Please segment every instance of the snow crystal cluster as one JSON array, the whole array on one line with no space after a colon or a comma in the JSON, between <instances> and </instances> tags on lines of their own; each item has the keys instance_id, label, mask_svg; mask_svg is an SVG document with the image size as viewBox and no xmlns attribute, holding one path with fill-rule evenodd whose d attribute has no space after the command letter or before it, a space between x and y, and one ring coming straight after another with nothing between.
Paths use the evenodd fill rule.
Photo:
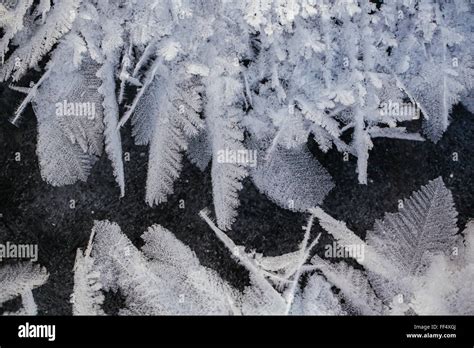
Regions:
<instances>
[{"instance_id":1,"label":"snow crystal cluster","mask_svg":"<svg viewBox=\"0 0 474 348\"><path fill-rule=\"evenodd\" d=\"M152 225L142 236L145 245L139 251L116 224L108 221L96 221L86 251L78 249L74 269L74 287L71 299L74 315L104 315L103 305L105 292L120 291L125 298L125 307L120 309L120 315L376 315L474 315L474 223L470 220L461 236L456 226L456 211L451 193L445 186L441 178L437 178L403 201L397 213L387 213L383 219L376 222L364 241L346 227L345 223L334 219L319 207L309 209L310 215L298 250L282 255L269 257L235 244L211 219L207 210L200 211L201 217L230 252L233 258L249 271L250 284L242 290L238 290L222 279L218 272L203 266L192 250L181 242L167 229L159 225ZM21 295L24 308L13 314L36 314L37 309L31 289L46 283L48 276L47 271L28 262L14 266L8 265L0 268L0 309L3 302ZM316 218L322 228L334 238L334 243L343 249L358 245L363 252L363 257L357 258L358 268L346 258L336 261L317 255L313 249L319 242L321 233L312 238L311 234Z\"/></svg>"},{"instance_id":2,"label":"snow crystal cluster","mask_svg":"<svg viewBox=\"0 0 474 348\"><path fill-rule=\"evenodd\" d=\"M474 314L474 224L469 223L462 235L458 233L453 198L440 177L432 181L404 201L397 213L389 213L367 233L365 241L318 207L334 185L328 172L308 149L307 143L312 138L322 152L334 149L357 161L358 183L368 184L367 169L374 138L383 137L411 141L439 141L449 126L451 107L460 102L473 111L472 6L471 1L398 0L390 1L348 0L143 0L0 0L0 81L27 95L10 120L16 125L30 102L38 123L37 152L42 178L54 187L87 180L91 167L105 154L110 161L121 196L125 195L124 157L121 136L130 129L136 144L149 146L145 201L151 206L166 202L182 169L183 156L212 175L215 224L207 210L200 212L209 227L250 275L250 284L242 291L233 288L217 272L202 266L193 251L162 226L153 224L143 236L144 245L139 251L114 222L96 221L87 249L77 251L74 273L73 313L103 315L104 292L121 290L127 300L121 314ZM298 251L270 258L236 245L223 231L230 230L236 218L242 181L248 177L258 189L282 208L311 213ZM0 267L1 304L21 294L24 306L19 313L36 314L32 289L46 282L47 272L31 263ZM310 234L316 220L343 250L359 245L364 255L353 262L333 262L313 252L320 239ZM36 81L26 81L32 68L42 73Z\"/></svg>"},{"instance_id":3,"label":"snow crystal cluster","mask_svg":"<svg viewBox=\"0 0 474 348\"><path fill-rule=\"evenodd\" d=\"M386 214L382 221L377 221L364 242L342 222L334 219L319 208L312 208L299 249L284 255L269 257L236 245L210 218L205 209L200 214L218 238L232 254L233 258L248 270L251 283L242 291L233 288L214 271L202 266L194 253L169 231L159 225L152 226L142 236L145 243L140 252L121 231L119 225L106 221L96 221L86 254L77 251L74 295L74 314L91 315L102 314L103 291L121 291L126 297L126 306L120 314L133 315L191 314L196 315L338 315L359 314L368 315L407 314L427 315L474 314L474 223L470 222L461 236L457 234L456 219L457 214L451 193L445 186L441 178L436 178L404 200L398 212ZM311 231L316 218L342 249L358 244L365 253L357 260L362 268L355 268L344 261L337 262L317 256L312 249L319 243L320 234L311 239ZM340 290L336 295L333 286Z\"/></svg>"},{"instance_id":4,"label":"snow crystal cluster","mask_svg":"<svg viewBox=\"0 0 474 348\"><path fill-rule=\"evenodd\" d=\"M242 180L249 175L260 190L281 206L298 212L319 204L333 186L329 174L306 149L307 140L312 137L324 153L332 148L357 159L358 181L366 185L369 153L375 137L388 137L407 140L425 140L421 134L407 132L406 123L423 116L423 135L436 142L447 128L451 107L462 99L472 106L472 4L468 1L397 0L377 3L366 0L240 0L119 1L77 0L50 1L16 0L0 2L0 25L3 34L0 40L0 81L11 81L11 87L28 95L11 119L15 124L30 101L38 119L37 151L42 177L52 185L58 186L86 180L95 161L105 152L110 160L121 195L125 194L124 162L121 145L121 129L129 120L136 144L149 146L148 173L146 183L146 202L151 205L165 202L173 190L173 183L179 177L184 154L201 169L211 166L215 212L219 228L230 229L236 217ZM43 77L29 83L22 78L31 68L43 70ZM257 159L250 165L249 157Z\"/></svg>"}]
</instances>

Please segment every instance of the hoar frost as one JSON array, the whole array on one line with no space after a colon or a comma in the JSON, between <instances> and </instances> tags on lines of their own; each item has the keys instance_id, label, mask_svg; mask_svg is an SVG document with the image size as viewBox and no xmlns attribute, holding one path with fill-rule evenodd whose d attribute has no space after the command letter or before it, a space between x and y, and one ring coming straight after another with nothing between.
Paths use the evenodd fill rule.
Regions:
<instances>
[{"instance_id":1,"label":"hoar frost","mask_svg":"<svg viewBox=\"0 0 474 348\"><path fill-rule=\"evenodd\" d=\"M249 176L256 186L282 207L300 211L320 204L333 185L330 176L312 155L307 156L306 144L311 136L324 153L333 148L357 160L358 182L368 184L367 169L374 138L385 137L403 140L425 140L420 134L408 132L402 123L423 114L423 135L436 143L447 129L452 106L462 100L469 108L472 104L472 4L468 1L394 0L376 4L366 0L327 1L319 0L166 1L162 0L132 2L87 0L41 1L20 0L0 3L0 26L3 32L0 42L0 80L12 82L12 88L28 94L11 120L16 123L28 103L32 102L38 121L37 149L42 177L52 185L59 186L86 180L95 161L105 152L110 159L121 196L126 193L121 136L124 125L130 123L136 144L150 146L145 200L150 206L166 202L180 173L184 154L202 170L210 163L216 220L220 229L230 229L237 215L242 180ZM77 117L73 115L55 115L54 105L65 101L74 105L94 105L94 117ZM218 160L223 150L236 154L258 151L258 159ZM26 88L21 79L32 68L44 70L43 76ZM296 173L300 168L312 168L317 174L314 178ZM415 116L410 110L387 108L388 103L400 106L409 105L415 109ZM299 153L299 160L292 160L287 153ZM268 185L267 180L275 180L275 186ZM46 66L40 63L46 55Z\"/></svg>"},{"instance_id":2,"label":"hoar frost","mask_svg":"<svg viewBox=\"0 0 474 348\"><path fill-rule=\"evenodd\" d=\"M377 220L365 239L361 239L342 222L333 218L318 207L309 209L309 215L301 241L295 251L276 256L268 256L234 243L214 222L206 209L200 212L201 217L235 260L249 272L250 283L242 290L235 289L213 270L203 266L194 252L175 237L170 231L159 225L153 225L142 236L145 245L139 251L116 224L106 221L96 221L86 253L79 250L75 268L74 314L102 314L103 291L121 291L125 298L125 307L119 313L127 315L292 315L387 315L391 314L402 315L469 315L474 313L473 273L474 223L469 221L461 236L457 233L456 212L451 194L440 177L431 181L406 199L397 213L387 213L382 220ZM314 247L320 244L321 232L313 236L316 222L335 239L330 246L339 250L351 250L348 254L328 254L326 246L320 257Z\"/></svg>"}]
</instances>

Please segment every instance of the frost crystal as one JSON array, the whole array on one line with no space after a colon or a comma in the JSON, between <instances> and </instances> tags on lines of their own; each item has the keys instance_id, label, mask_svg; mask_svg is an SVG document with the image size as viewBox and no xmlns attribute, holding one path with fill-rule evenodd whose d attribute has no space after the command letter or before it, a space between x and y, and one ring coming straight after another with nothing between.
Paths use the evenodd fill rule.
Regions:
<instances>
[{"instance_id":1,"label":"frost crystal","mask_svg":"<svg viewBox=\"0 0 474 348\"><path fill-rule=\"evenodd\" d=\"M93 231L95 235L91 254L94 260L95 269L100 273L104 290L121 290L126 297L127 308L122 310L122 314L146 315L171 314L229 314L233 311L232 300L232 289L214 272L202 266L192 251L173 236L169 231L158 225L151 226L142 237L146 243L141 252L136 249L116 224L106 221L96 222Z\"/></svg>"},{"instance_id":2,"label":"frost crystal","mask_svg":"<svg viewBox=\"0 0 474 348\"><path fill-rule=\"evenodd\" d=\"M388 308L381 308L379 313L406 314L412 312L419 314L473 314L473 291L465 291L460 276L468 283L472 283L472 257L470 253L472 246L472 223L469 223L464 232L464 245L457 235L456 218L457 213L455 209L451 193L445 186L441 178L437 178L412 194L410 198L404 200L398 213L387 213L382 221L376 220L373 231L368 231L365 243L344 225L345 224L332 218L319 208L311 210L320 221L321 226L334 237L341 246L346 247L355 244L364 245L364 258L358 261L366 268L366 278L370 283L370 292ZM365 296L367 286L354 292L354 282L346 283L348 265L341 264L335 266L316 256L312 261L315 267L321 269L331 282L340 287L344 295L350 300L355 296ZM365 305L355 306L363 309ZM351 270L352 273L361 271Z\"/></svg>"},{"instance_id":3,"label":"frost crystal","mask_svg":"<svg viewBox=\"0 0 474 348\"><path fill-rule=\"evenodd\" d=\"M201 265L195 254L169 231L159 225L153 225L141 236L145 243L140 252L128 239L116 224L106 221L96 222L91 237L91 243L85 253L78 252L75 269L75 290L73 295L75 314L94 313L101 314L102 290L120 291L125 295L127 307L120 314L171 314L204 315L216 314L269 315L311 315L470 314L474 313L473 279L473 223L469 222L463 234L464 238L457 236L456 214L451 193L445 186L441 178L436 178L404 200L398 213L387 213L382 221L376 221L374 229L368 232L364 242L342 222L334 219L318 207L309 209L310 214L307 224L302 228L305 232L297 250L282 255L269 257L235 244L211 219L207 210L201 211L200 215L238 263L248 270L251 283L242 291L233 288L215 272ZM335 262L316 254L313 249L319 242L321 233L311 239L312 224L316 218L324 229L333 236L339 246L346 249L359 244L364 253L354 260ZM360 265L353 267L356 260Z\"/></svg>"},{"instance_id":4,"label":"frost crystal","mask_svg":"<svg viewBox=\"0 0 474 348\"><path fill-rule=\"evenodd\" d=\"M7 313L14 315L37 315L37 307L33 295L32 290L37 287L42 286L47 280L49 276L46 269L29 262L23 262L12 265L5 265L0 268L0 308L3 303L16 297L21 295L23 307L15 313Z\"/></svg>"},{"instance_id":5,"label":"frost crystal","mask_svg":"<svg viewBox=\"0 0 474 348\"><path fill-rule=\"evenodd\" d=\"M122 196L125 192L124 164L122 157L121 128L131 119L136 144L150 146L145 200L151 205L166 202L180 173L183 152L203 170L212 159L211 169L215 214L219 228L230 229L236 217L242 180L249 174L249 166L236 160L220 163L218 153L222 151L247 151L245 144L271 140L267 152L258 158L261 168L251 175L257 186L279 205L300 211L320 203L331 187L329 178L316 162L312 165L304 146L312 136L323 152L333 148L357 159L358 181L366 185L369 154L376 136L408 140L425 140L417 133L408 133L402 123L423 116L423 129L428 138L436 142L448 128L451 107L460 100L471 106L473 74L470 27L473 14L465 1L389 1L378 6L368 1L224 1L134 2L85 0L39 1L23 0L14 6L0 5L0 28L4 31L0 43L0 80L17 82L32 68L38 69L41 59L51 52L44 75L29 87L12 86L15 90L26 92L27 96L12 120L16 122L28 103L33 102L38 121L38 155L43 179L54 185L64 185L87 179L91 167L104 146ZM95 106L96 117L89 120L76 113L57 119L52 109L57 104L91 103ZM317 172L311 183L295 174L304 163ZM290 174L285 182L275 171L276 162ZM280 155L284 151L295 152L295 157ZM294 205L283 202L294 197ZM267 187L273 179L276 188Z\"/></svg>"}]
</instances>

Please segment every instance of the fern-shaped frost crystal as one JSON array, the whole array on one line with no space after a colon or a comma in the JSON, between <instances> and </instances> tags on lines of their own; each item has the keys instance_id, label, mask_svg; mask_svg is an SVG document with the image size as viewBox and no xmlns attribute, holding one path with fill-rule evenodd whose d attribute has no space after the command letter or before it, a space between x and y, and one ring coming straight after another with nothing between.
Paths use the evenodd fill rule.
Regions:
<instances>
[{"instance_id":1,"label":"fern-shaped frost crystal","mask_svg":"<svg viewBox=\"0 0 474 348\"><path fill-rule=\"evenodd\" d=\"M423 0L386 2L378 6L369 1L345 1L329 3L317 1L219 1L208 3L198 1L128 4L90 0L39 1L19 0L13 7L2 3L0 21L3 36L0 40L0 81L17 81L32 68L42 68L41 59L51 52L44 75L30 86L11 86L28 94L11 121L16 123L28 104L33 102L38 121L38 155L43 179L58 186L86 180L90 169L104 146L122 196L125 192L124 162L122 158L121 128L131 119L136 144L150 146L145 200L150 206L166 202L181 171L183 154L187 152L191 160L203 170L210 161L215 214L219 228L230 229L236 217L242 181L250 173L258 187L280 206L300 211L320 203L330 188L329 180L316 161L310 161L305 146L310 136L324 153L332 148L356 159L359 184L368 184L369 155L376 137L415 141L425 140L417 132L411 133L400 123L423 117L423 131L435 143L448 128L451 108L460 100L470 105L473 75L470 27L472 12L465 1L429 2ZM79 103L85 99L95 104L97 116L94 122L67 116L60 121L52 118L52 103L62 102ZM248 152L244 145L270 140L271 144L258 159L259 169L254 173L243 163L233 160L221 161L218 155L223 151ZM312 169L317 177L311 185L298 173L301 167ZM274 174L277 164L290 173L286 181ZM295 152L295 157L281 155L281 151ZM406 114L401 107L406 104L412 108Z\"/></svg>"},{"instance_id":2,"label":"fern-shaped frost crystal","mask_svg":"<svg viewBox=\"0 0 474 348\"><path fill-rule=\"evenodd\" d=\"M311 207L319 205L327 194L334 186L330 176L327 172L312 156L307 149L296 149L288 150L283 148L279 148L266 156L262 163L259 163L256 169L252 171L252 179L257 188L278 204L280 206L291 210L304 212Z\"/></svg>"},{"instance_id":3,"label":"fern-shaped frost crystal","mask_svg":"<svg viewBox=\"0 0 474 348\"><path fill-rule=\"evenodd\" d=\"M94 225L95 236L92 254L94 258L105 289L120 290L126 296L127 308L123 313L128 314L152 315L163 314L226 314L232 313L232 290L212 271L200 265L195 255L185 246L174 237L170 232L158 225L152 227L142 236L146 243L143 249L144 254L137 250L122 232L118 226L107 221L101 221Z\"/></svg>"},{"instance_id":4,"label":"fern-shaped frost crystal","mask_svg":"<svg viewBox=\"0 0 474 348\"><path fill-rule=\"evenodd\" d=\"M5 302L21 295L23 306L18 312L10 314L19 315L37 315L37 307L33 297L32 290L37 287L42 286L47 280L49 276L45 268L43 268L30 262L24 262L12 265L5 265L0 268L0 287L2 291L0 293L0 306Z\"/></svg>"},{"instance_id":5,"label":"fern-shaped frost crystal","mask_svg":"<svg viewBox=\"0 0 474 348\"><path fill-rule=\"evenodd\" d=\"M332 218L319 208L312 210L320 221L321 226L331 234L343 248L356 244L364 247L364 255L359 261L366 269L366 277L377 298L389 307L380 312L400 314L414 312L420 314L461 314L472 313L473 295L471 291L464 291L459 278L464 276L469 283L472 277L466 274L472 267L472 258L468 255L471 245L472 223L467 226L465 233L466 246L460 247L456 224L456 213L451 192L446 188L441 177L433 180L419 190L413 193L411 197L402 201L398 213L387 213L382 221L376 221L373 231L368 231L365 243L344 225L345 224ZM328 279L349 295L358 294L342 283L347 276L336 269L344 266L333 266L316 256L312 263L327 275ZM458 306L461 301L469 305L464 309Z\"/></svg>"}]
</instances>

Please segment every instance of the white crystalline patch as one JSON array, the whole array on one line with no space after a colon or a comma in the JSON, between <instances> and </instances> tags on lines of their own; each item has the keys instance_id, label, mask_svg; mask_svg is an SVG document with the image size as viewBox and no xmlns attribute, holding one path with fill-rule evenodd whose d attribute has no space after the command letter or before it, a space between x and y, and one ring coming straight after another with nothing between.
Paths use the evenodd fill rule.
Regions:
<instances>
[{"instance_id":1,"label":"white crystalline patch","mask_svg":"<svg viewBox=\"0 0 474 348\"><path fill-rule=\"evenodd\" d=\"M186 69L189 74L202 76L205 77L209 75L209 68L206 66L201 64L191 63L187 65Z\"/></svg>"},{"instance_id":2,"label":"white crystalline patch","mask_svg":"<svg viewBox=\"0 0 474 348\"><path fill-rule=\"evenodd\" d=\"M168 41L160 48L159 53L166 61L170 61L176 58L178 54L181 50L181 46L180 42Z\"/></svg>"}]
</instances>

